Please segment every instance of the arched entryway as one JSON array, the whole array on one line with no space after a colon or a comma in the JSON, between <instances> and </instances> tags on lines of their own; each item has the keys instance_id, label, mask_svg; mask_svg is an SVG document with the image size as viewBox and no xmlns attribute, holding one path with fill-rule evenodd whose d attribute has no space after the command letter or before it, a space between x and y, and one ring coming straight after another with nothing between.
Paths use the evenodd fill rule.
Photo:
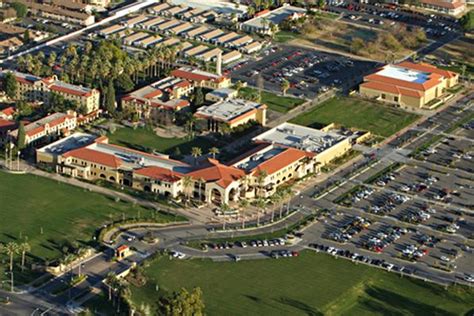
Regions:
<instances>
[{"instance_id":1,"label":"arched entryway","mask_svg":"<svg viewBox=\"0 0 474 316\"><path fill-rule=\"evenodd\" d=\"M144 187L144 191L147 192L151 192L151 186L149 185L145 185Z\"/></svg>"},{"instance_id":2,"label":"arched entryway","mask_svg":"<svg viewBox=\"0 0 474 316\"><path fill-rule=\"evenodd\" d=\"M236 201L236 200L238 196L238 190L236 188L232 188L229 192L229 201Z\"/></svg>"},{"instance_id":3,"label":"arched entryway","mask_svg":"<svg viewBox=\"0 0 474 316\"><path fill-rule=\"evenodd\" d=\"M222 195L220 191L217 189L215 188L211 190L211 202L215 204L219 205L223 202L222 199Z\"/></svg>"}]
</instances>

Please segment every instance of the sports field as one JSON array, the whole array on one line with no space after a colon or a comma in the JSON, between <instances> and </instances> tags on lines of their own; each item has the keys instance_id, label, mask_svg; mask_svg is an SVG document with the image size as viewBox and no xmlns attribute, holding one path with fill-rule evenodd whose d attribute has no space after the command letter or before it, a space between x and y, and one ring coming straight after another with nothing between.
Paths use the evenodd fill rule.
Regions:
<instances>
[{"instance_id":1,"label":"sports field","mask_svg":"<svg viewBox=\"0 0 474 316\"><path fill-rule=\"evenodd\" d=\"M45 178L32 175L13 175L0 171L0 208L1 212L0 229L0 242L17 241L27 240L31 246L31 255L39 259L48 260L57 258L61 254L62 246L67 242L77 241L79 245L89 242L92 238L96 229L107 221L134 217L147 215L150 210L124 202L117 202L113 199L103 195L90 192L83 189ZM163 221L172 220L175 217L158 214Z\"/></svg>"},{"instance_id":2,"label":"sports field","mask_svg":"<svg viewBox=\"0 0 474 316\"><path fill-rule=\"evenodd\" d=\"M198 285L203 289L207 315L214 315L442 315L466 315L473 311L474 303L474 290L461 287L444 288L408 278L401 278L394 274L363 265L356 265L344 259L337 259L325 254L317 254L309 251L301 253L298 258L290 258L218 263L206 260L171 260L166 257L160 257L145 270L149 280L144 287L132 289L132 299L137 305L143 302L154 305L157 299L156 284L164 294L184 287L190 289Z\"/></svg>"},{"instance_id":3,"label":"sports field","mask_svg":"<svg viewBox=\"0 0 474 316\"><path fill-rule=\"evenodd\" d=\"M312 127L316 127L334 122L348 128L352 127L363 130L367 130L379 136L386 137L392 135L404 127L415 121L419 116L415 114L406 112L396 108L374 103L360 99L347 97L335 97L296 117L291 122L298 124Z\"/></svg>"}]
</instances>

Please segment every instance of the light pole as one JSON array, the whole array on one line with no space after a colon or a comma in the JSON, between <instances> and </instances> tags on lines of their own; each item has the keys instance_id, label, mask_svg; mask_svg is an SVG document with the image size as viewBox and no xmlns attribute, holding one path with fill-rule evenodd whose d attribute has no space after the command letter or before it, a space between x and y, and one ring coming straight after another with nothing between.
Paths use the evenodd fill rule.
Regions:
<instances>
[{"instance_id":1,"label":"light pole","mask_svg":"<svg viewBox=\"0 0 474 316\"><path fill-rule=\"evenodd\" d=\"M9 273L10 275L10 279L11 291L13 294L14 290L14 276L13 271L9 271L4 273L7 274Z\"/></svg>"},{"instance_id":2,"label":"light pole","mask_svg":"<svg viewBox=\"0 0 474 316\"><path fill-rule=\"evenodd\" d=\"M17 155L17 170L20 171L20 150L18 150Z\"/></svg>"}]
</instances>

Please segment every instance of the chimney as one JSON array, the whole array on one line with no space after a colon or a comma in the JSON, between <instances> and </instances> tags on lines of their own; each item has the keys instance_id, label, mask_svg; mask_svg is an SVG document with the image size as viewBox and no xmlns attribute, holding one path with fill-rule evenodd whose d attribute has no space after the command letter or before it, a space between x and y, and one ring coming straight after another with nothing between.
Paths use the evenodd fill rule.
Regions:
<instances>
[{"instance_id":1,"label":"chimney","mask_svg":"<svg viewBox=\"0 0 474 316\"><path fill-rule=\"evenodd\" d=\"M222 74L222 50L217 56L216 67L216 71L217 75L221 76Z\"/></svg>"}]
</instances>

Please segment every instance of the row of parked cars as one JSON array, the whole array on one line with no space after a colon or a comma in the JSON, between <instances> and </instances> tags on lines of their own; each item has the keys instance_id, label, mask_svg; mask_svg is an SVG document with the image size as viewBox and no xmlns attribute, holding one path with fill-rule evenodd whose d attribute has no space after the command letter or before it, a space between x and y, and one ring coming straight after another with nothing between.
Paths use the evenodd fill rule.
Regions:
<instances>
[{"instance_id":1,"label":"row of parked cars","mask_svg":"<svg viewBox=\"0 0 474 316\"><path fill-rule=\"evenodd\" d=\"M351 251L337 248L320 244L312 244L308 245L318 251L322 251L332 255L341 257L345 257L352 260L372 265L381 267L386 269L389 271L395 271L402 272L408 274L413 274L413 270L403 266L400 266L387 262L383 259L374 259L367 256L361 255L357 253L352 253Z\"/></svg>"},{"instance_id":2,"label":"row of parked cars","mask_svg":"<svg viewBox=\"0 0 474 316\"><path fill-rule=\"evenodd\" d=\"M328 234L329 239L339 242L343 243L347 242L363 230L368 228L372 224L369 220L365 218L357 216L353 219L344 225L340 228Z\"/></svg>"},{"instance_id":3,"label":"row of parked cars","mask_svg":"<svg viewBox=\"0 0 474 316\"><path fill-rule=\"evenodd\" d=\"M295 238L292 236L286 236L286 238L278 238L267 240L266 239L260 240L252 240L248 242L244 241L233 242L213 243L205 244L205 247L217 250L222 249L231 249L235 247L247 248L248 247L266 247L281 246L285 245L288 239Z\"/></svg>"},{"instance_id":4,"label":"row of parked cars","mask_svg":"<svg viewBox=\"0 0 474 316\"><path fill-rule=\"evenodd\" d=\"M368 241L364 243L365 248L372 251L379 253L383 252L384 247L385 248L397 240L403 235L409 231L405 228L397 227L389 227L386 232L382 231L377 232L375 235L369 237Z\"/></svg>"}]
</instances>

